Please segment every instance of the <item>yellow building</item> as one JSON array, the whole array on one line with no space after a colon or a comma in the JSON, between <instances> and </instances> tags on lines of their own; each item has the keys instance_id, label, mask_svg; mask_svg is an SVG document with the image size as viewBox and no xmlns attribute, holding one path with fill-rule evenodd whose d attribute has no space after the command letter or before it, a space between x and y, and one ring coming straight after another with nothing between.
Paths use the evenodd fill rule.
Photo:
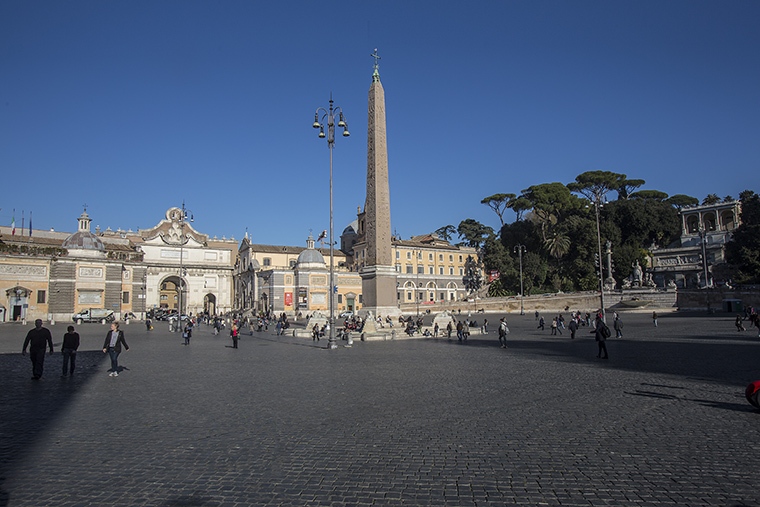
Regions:
<instances>
[{"instance_id":1,"label":"yellow building","mask_svg":"<svg viewBox=\"0 0 760 507\"><path fill-rule=\"evenodd\" d=\"M242 312L254 311L258 312L287 313L293 315L310 313L314 311L329 311L329 249L316 249L313 237L308 238L306 248L301 247L262 245L252 244L246 235L240 245L235 273L236 309ZM336 312L347 310L355 311L360 307L361 280L358 273L349 272L347 255L335 248L333 252L334 280L336 288L334 303Z\"/></svg>"},{"instance_id":2,"label":"yellow building","mask_svg":"<svg viewBox=\"0 0 760 507\"><path fill-rule=\"evenodd\" d=\"M0 321L27 321L39 318L46 320L70 320L73 315L83 310L94 308L112 310L117 319L128 313L144 312L143 301L132 296L140 289L143 274L142 255L129 241L117 238L104 241L90 231L90 219L85 211L78 219L78 230L73 234L35 230L25 236L21 230L14 233L9 227L0 227L0 288L7 298L0 309Z\"/></svg>"}]
</instances>

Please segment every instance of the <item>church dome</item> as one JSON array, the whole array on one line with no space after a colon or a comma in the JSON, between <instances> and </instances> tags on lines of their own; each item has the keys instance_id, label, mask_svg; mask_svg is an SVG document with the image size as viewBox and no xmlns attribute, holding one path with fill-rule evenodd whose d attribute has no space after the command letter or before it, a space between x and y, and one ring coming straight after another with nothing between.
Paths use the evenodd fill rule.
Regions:
<instances>
[{"instance_id":1,"label":"church dome","mask_svg":"<svg viewBox=\"0 0 760 507\"><path fill-rule=\"evenodd\" d=\"M356 234L358 229L358 220L355 220L344 229L341 236L351 234Z\"/></svg>"},{"instance_id":2,"label":"church dome","mask_svg":"<svg viewBox=\"0 0 760 507\"><path fill-rule=\"evenodd\" d=\"M103 242L94 234L88 231L78 231L67 238L62 244L63 248L70 249L95 250L102 252L105 252L105 248Z\"/></svg>"},{"instance_id":3,"label":"church dome","mask_svg":"<svg viewBox=\"0 0 760 507\"><path fill-rule=\"evenodd\" d=\"M77 231L64 240L62 247L68 250L76 250L84 252L90 252L93 254L105 254L105 248L101 239L90 231L90 224L91 220L85 211L78 219L79 226Z\"/></svg>"},{"instance_id":4,"label":"church dome","mask_svg":"<svg viewBox=\"0 0 760 507\"><path fill-rule=\"evenodd\" d=\"M310 268L325 268L325 261L323 256L314 246L315 242L311 234L307 240L307 249L304 250L299 254L296 267L299 269Z\"/></svg>"}]
</instances>

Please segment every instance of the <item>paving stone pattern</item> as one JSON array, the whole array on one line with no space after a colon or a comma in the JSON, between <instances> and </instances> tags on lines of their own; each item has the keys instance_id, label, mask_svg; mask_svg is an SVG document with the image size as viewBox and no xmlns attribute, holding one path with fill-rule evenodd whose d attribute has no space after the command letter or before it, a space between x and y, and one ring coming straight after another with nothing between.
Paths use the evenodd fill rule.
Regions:
<instances>
[{"instance_id":1,"label":"paving stone pattern","mask_svg":"<svg viewBox=\"0 0 760 507\"><path fill-rule=\"evenodd\" d=\"M661 315L656 329L649 314L625 314L625 337L608 341L610 360L597 359L593 337L583 327L575 340L537 330L533 316L510 315L510 348L500 350L495 332L498 315L489 315L491 334L472 337L466 345L440 338L356 343L351 348L323 349L326 343L262 332L243 336L236 351L226 335L213 336L208 326L197 329L188 347L162 323L149 333L138 323L123 327L131 350L120 355L123 370L117 378L106 375L110 364L100 348L107 328L98 324L77 326L83 341L74 378L60 378L60 345L67 322L52 326L57 355L47 357L43 379L32 382L30 360L19 353L27 328L16 324L0 325L0 506L233 506L266 505L327 506L373 505L728 506L759 506L760 414L744 400L743 391L748 382L760 379L760 341L754 331L736 333L731 315Z\"/></svg>"}]
</instances>

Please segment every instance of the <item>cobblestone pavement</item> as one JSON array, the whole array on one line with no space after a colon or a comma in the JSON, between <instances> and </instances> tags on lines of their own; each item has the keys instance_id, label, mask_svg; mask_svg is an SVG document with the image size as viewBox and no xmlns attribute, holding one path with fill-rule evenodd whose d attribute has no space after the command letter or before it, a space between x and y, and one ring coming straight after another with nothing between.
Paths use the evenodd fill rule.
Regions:
<instances>
[{"instance_id":1,"label":"cobblestone pavement","mask_svg":"<svg viewBox=\"0 0 760 507\"><path fill-rule=\"evenodd\" d=\"M655 329L650 314L625 314L624 338L608 340L609 360L596 359L596 343L584 327L575 340L537 330L533 315L510 316L510 348L500 350L495 332L498 315L489 315L491 335L472 337L466 345L440 338L360 343L330 351L308 339L274 336L273 332L244 336L237 351L226 336L212 336L211 329L201 325L188 347L162 324L149 333L137 322L124 327L131 350L119 356L123 370L117 378L107 376L109 361L100 350L107 328L98 324L77 326L83 341L74 378L60 378L60 345L67 322L52 326L57 355L47 357L43 379L32 382L30 360L19 353L28 326L0 324L0 506L129 506L368 505L759 506L760 413L747 403L742 393L749 382L760 378L760 342L755 331L736 333L731 315L662 314Z\"/></svg>"}]
</instances>

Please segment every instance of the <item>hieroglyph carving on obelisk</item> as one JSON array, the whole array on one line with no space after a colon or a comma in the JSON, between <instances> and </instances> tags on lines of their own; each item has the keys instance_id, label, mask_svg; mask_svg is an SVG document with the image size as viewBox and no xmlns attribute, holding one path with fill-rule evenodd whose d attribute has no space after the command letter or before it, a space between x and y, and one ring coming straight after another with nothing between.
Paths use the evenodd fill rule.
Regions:
<instances>
[{"instance_id":1,"label":"hieroglyph carving on obelisk","mask_svg":"<svg viewBox=\"0 0 760 507\"><path fill-rule=\"evenodd\" d=\"M377 63L378 57L375 49L375 66L369 93L368 118L367 185L367 192L365 206L365 225L366 257L365 266L362 270L364 307L387 314L393 309L397 312L397 303L396 272L392 262L390 208L384 89L380 81Z\"/></svg>"}]
</instances>

